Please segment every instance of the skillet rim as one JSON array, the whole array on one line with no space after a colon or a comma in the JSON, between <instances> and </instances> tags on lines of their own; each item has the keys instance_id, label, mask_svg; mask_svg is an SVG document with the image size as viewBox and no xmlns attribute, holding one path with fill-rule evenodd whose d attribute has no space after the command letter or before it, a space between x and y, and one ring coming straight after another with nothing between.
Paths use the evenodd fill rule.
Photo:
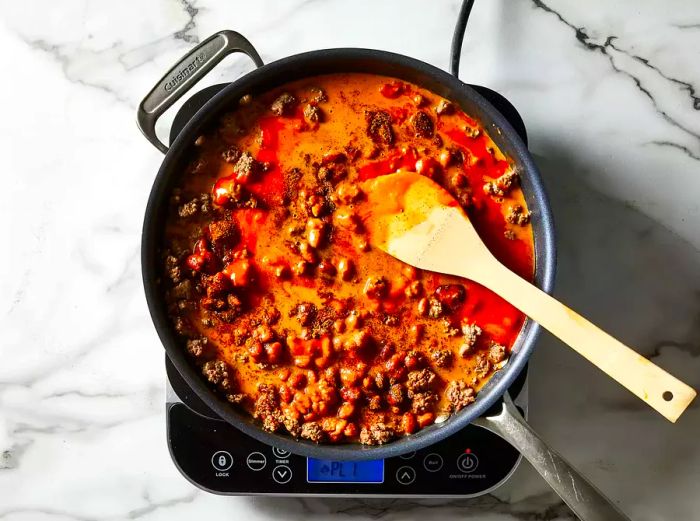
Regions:
<instances>
[{"instance_id":1,"label":"skillet rim","mask_svg":"<svg viewBox=\"0 0 700 521\"><path fill-rule=\"evenodd\" d=\"M383 459L418 450L456 433L495 404L521 372L533 350L540 326L527 318L515 341L513 353L505 367L495 373L477 395L477 400L442 423L429 426L411 435L399 438L384 445L368 446L357 444L318 444L305 440L297 440L288 435L267 432L247 413L239 411L212 390L191 363L169 321L160 285L159 253L161 238L158 217L162 219L171 181L177 177L179 163L200 131L235 99L253 90L253 86L263 85L261 92L299 79L337 72L364 72L395 77L415 83L464 107L465 102L473 104L477 110L462 109L476 118L521 174L523 189L532 217L535 246L535 284L549 294L553 288L556 260L553 219L541 176L526 146L504 116L474 89L448 73L419 60L392 52L360 48L336 48L304 52L269 63L233 81L210 99L187 123L170 146L156 175L147 203L143 226L141 252L142 277L149 311L156 330L170 360L196 394L225 421L257 440L303 456L339 460ZM385 69L381 71L354 70L347 63L364 61ZM432 87L408 75L423 76L436 84ZM322 72L316 70L306 73L309 66L330 69ZM284 76L285 71L295 77Z\"/></svg>"}]
</instances>

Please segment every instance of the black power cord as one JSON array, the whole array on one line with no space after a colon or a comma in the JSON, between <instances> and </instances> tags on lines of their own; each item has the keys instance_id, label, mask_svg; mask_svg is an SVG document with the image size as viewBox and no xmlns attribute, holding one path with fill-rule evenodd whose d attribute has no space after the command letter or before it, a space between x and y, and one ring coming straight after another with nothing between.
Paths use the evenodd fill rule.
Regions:
<instances>
[{"instance_id":1,"label":"black power cord","mask_svg":"<svg viewBox=\"0 0 700 521\"><path fill-rule=\"evenodd\" d=\"M461 55L462 46L467 23L475 0L463 0L454 31L451 48L450 73L458 78Z\"/></svg>"}]
</instances>

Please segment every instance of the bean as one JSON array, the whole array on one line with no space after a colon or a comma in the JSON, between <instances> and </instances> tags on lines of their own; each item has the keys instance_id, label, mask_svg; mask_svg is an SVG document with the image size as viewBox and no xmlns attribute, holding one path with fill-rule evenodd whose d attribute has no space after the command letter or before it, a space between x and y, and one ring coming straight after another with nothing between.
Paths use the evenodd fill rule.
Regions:
<instances>
[{"instance_id":1,"label":"bean","mask_svg":"<svg viewBox=\"0 0 700 521\"><path fill-rule=\"evenodd\" d=\"M416 417L413 413L407 412L402 416L401 425L401 430L406 434L410 434L416 431L417 425Z\"/></svg>"},{"instance_id":2,"label":"bean","mask_svg":"<svg viewBox=\"0 0 700 521\"><path fill-rule=\"evenodd\" d=\"M418 415L417 418L418 425L422 428L433 423L436 416L432 413L423 413L425 414Z\"/></svg>"},{"instance_id":3,"label":"bean","mask_svg":"<svg viewBox=\"0 0 700 521\"><path fill-rule=\"evenodd\" d=\"M338 410L338 417L343 418L348 418L352 416L353 415L355 411L355 406L352 404L346 402L342 404Z\"/></svg>"},{"instance_id":4,"label":"bean","mask_svg":"<svg viewBox=\"0 0 700 521\"><path fill-rule=\"evenodd\" d=\"M301 389L305 386L306 382L306 378L304 374L300 373L295 373L290 376L288 380L288 384L293 388L297 389Z\"/></svg>"},{"instance_id":5,"label":"bean","mask_svg":"<svg viewBox=\"0 0 700 521\"><path fill-rule=\"evenodd\" d=\"M271 343L265 344L265 349L269 362L275 364L281 362L283 353L282 344L278 341L276 341Z\"/></svg>"}]
</instances>

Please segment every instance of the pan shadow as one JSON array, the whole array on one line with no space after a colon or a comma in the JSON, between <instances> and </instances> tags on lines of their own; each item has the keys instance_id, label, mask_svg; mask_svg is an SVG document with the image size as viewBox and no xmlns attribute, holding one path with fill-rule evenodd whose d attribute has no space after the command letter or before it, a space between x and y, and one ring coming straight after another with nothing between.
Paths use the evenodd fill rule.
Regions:
<instances>
[{"instance_id":1,"label":"pan shadow","mask_svg":"<svg viewBox=\"0 0 700 521\"><path fill-rule=\"evenodd\" d=\"M554 144L539 142L536 158L549 193L557 230L558 272L555 294L566 303L696 389L700 387L700 274L700 251L625 202L615 201L583 183L587 170L604 167ZM674 426L549 334L542 333L530 365L530 424L553 446L609 496L633 519L692 519L692 488L700 468L700 450L696 443L696 433L700 431L700 407L697 400ZM493 494L474 499L458 500L278 498L247 498L251 507L270 517L284 511L288 518L320 519L334 513L363 517L382 517L389 512L402 517L420 517L427 507L445 517L488 514L525 518L546 512L548 519L575 519L528 463L523 462L510 480Z\"/></svg>"}]
</instances>

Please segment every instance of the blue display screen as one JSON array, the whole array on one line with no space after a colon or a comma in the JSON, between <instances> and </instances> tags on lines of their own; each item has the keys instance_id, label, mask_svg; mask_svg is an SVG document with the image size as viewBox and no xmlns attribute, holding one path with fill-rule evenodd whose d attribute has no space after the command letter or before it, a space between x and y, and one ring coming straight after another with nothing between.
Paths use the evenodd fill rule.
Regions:
<instances>
[{"instance_id":1,"label":"blue display screen","mask_svg":"<svg viewBox=\"0 0 700 521\"><path fill-rule=\"evenodd\" d=\"M384 460L360 461L332 461L307 458L307 482L314 482L339 483L383 483L384 477Z\"/></svg>"}]
</instances>

